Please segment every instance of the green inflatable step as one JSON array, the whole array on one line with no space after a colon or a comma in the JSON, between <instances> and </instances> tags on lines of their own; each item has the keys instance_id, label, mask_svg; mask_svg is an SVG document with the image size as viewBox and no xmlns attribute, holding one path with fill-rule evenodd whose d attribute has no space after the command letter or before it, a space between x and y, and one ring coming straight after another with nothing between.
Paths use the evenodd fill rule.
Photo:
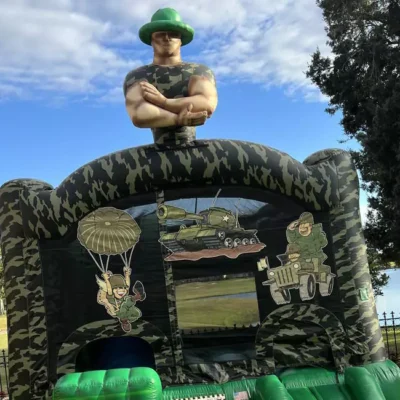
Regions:
<instances>
[{"instance_id":1,"label":"green inflatable step","mask_svg":"<svg viewBox=\"0 0 400 400\"><path fill-rule=\"evenodd\" d=\"M348 400L352 399L351 394L345 384L338 382L336 373L322 368L298 368L287 370L280 375L280 379L290 395L289 399L298 400Z\"/></svg>"},{"instance_id":2,"label":"green inflatable step","mask_svg":"<svg viewBox=\"0 0 400 400\"><path fill-rule=\"evenodd\" d=\"M370 374L368 370L362 367L351 367L346 369L344 375L346 386L349 387L352 394L352 399L357 400L386 400L380 386L376 379Z\"/></svg>"},{"instance_id":3,"label":"green inflatable step","mask_svg":"<svg viewBox=\"0 0 400 400\"><path fill-rule=\"evenodd\" d=\"M79 400L162 400L162 388L160 379L157 373L151 368L139 367L141 368L123 369L118 369L103 371L93 371L81 373L74 373L68 374L59 379L53 393L53 400L70 400L74 399Z\"/></svg>"},{"instance_id":4,"label":"green inflatable step","mask_svg":"<svg viewBox=\"0 0 400 400\"><path fill-rule=\"evenodd\" d=\"M278 376L270 375L254 379L243 379L222 384L208 384L186 385L165 388L163 392L158 374L153 369L147 368L119 369L104 371L94 371L82 373L67 374L58 381L53 394L53 400L173 400L202 398L209 400L233 400L237 399L260 400L400 400L400 368L391 361L370 364L360 367L351 367L346 369L343 375L338 376L335 372L320 368L304 368L288 369Z\"/></svg>"},{"instance_id":5,"label":"green inflatable step","mask_svg":"<svg viewBox=\"0 0 400 400\"><path fill-rule=\"evenodd\" d=\"M255 386L255 398L258 400L293 400L293 397L289 393L283 384L276 375L270 375L258 379Z\"/></svg>"},{"instance_id":6,"label":"green inflatable step","mask_svg":"<svg viewBox=\"0 0 400 400\"><path fill-rule=\"evenodd\" d=\"M386 400L396 400L400 399L400 369L393 361L387 360L388 361L365 365L364 367L377 381L383 393Z\"/></svg>"},{"instance_id":7,"label":"green inflatable step","mask_svg":"<svg viewBox=\"0 0 400 400\"><path fill-rule=\"evenodd\" d=\"M251 400L400 400L400 368L390 360L384 362L371 364L361 367L351 367L346 369L344 375L337 375L336 372L320 368L298 368L288 369L278 376L272 375L250 380L245 379L229 382L221 385L213 384L196 385L169 387L164 390L164 400L193 399L200 398L214 400L235 400L235 398L247 398ZM247 395L247 397L235 397L239 394Z\"/></svg>"}]
</instances>

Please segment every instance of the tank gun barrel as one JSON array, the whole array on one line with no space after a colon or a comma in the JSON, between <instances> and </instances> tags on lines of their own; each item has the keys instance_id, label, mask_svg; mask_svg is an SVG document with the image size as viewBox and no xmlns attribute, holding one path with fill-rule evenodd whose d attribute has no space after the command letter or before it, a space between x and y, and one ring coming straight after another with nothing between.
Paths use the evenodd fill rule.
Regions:
<instances>
[{"instance_id":1,"label":"tank gun barrel","mask_svg":"<svg viewBox=\"0 0 400 400\"><path fill-rule=\"evenodd\" d=\"M189 220L202 221L203 217L200 215L192 213L189 213L185 210L181 208L168 205L160 205L157 210L157 215L160 220Z\"/></svg>"}]
</instances>

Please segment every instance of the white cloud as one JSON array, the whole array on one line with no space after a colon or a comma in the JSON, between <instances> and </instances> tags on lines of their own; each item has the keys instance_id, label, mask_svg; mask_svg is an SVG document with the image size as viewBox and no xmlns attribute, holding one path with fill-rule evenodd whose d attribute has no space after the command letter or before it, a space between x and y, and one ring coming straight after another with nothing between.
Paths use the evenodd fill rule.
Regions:
<instances>
[{"instance_id":1,"label":"white cloud","mask_svg":"<svg viewBox=\"0 0 400 400\"><path fill-rule=\"evenodd\" d=\"M123 91L122 87L118 86L111 89L106 93L103 95L99 97L98 101L101 103L123 103Z\"/></svg>"},{"instance_id":2,"label":"white cloud","mask_svg":"<svg viewBox=\"0 0 400 400\"><path fill-rule=\"evenodd\" d=\"M364 226L367 220L367 214L369 210L368 206L366 205L361 204L360 207L361 221L363 226Z\"/></svg>"},{"instance_id":3,"label":"white cloud","mask_svg":"<svg viewBox=\"0 0 400 400\"><path fill-rule=\"evenodd\" d=\"M140 26L145 23L158 8L169 6L178 10L184 19L196 29L196 41L185 52L191 54L189 58L211 65L220 81L230 78L236 81L253 82L267 88L273 85L284 86L287 95L293 96L299 93L308 101L322 101L326 100L320 93L305 77L304 73L310 60L310 56L317 46L327 52L325 45L326 40L321 13L314 0L229 0L189 2L181 0L149 0L145 2L133 2L129 0L3 0L0 5L0 86L8 88L7 97L24 94L49 91L56 97L74 93L95 96L99 99L116 99L116 86L121 86L124 76L132 68L147 61L151 54L150 49L138 41L137 32Z\"/></svg>"}]
</instances>

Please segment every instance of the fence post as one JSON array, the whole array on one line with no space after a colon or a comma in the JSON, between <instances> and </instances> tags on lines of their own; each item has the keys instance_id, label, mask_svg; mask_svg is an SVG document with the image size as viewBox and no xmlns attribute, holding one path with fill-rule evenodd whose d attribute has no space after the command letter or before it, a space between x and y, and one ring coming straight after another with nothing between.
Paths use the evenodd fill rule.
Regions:
<instances>
[{"instance_id":1,"label":"fence post","mask_svg":"<svg viewBox=\"0 0 400 400\"><path fill-rule=\"evenodd\" d=\"M8 355L7 357L6 352L3 348L2 353L2 359L0 362L0 367L4 369L4 374L5 382L3 382L2 375L1 373L0 375L0 399L8 398L9 389L8 370L8 359L7 361Z\"/></svg>"},{"instance_id":2,"label":"fence post","mask_svg":"<svg viewBox=\"0 0 400 400\"><path fill-rule=\"evenodd\" d=\"M398 318L395 318L395 314L392 310L391 314L392 318L393 334L394 340L395 356L396 362L398 358L397 338L396 337L396 325L395 320Z\"/></svg>"},{"instance_id":3,"label":"fence post","mask_svg":"<svg viewBox=\"0 0 400 400\"><path fill-rule=\"evenodd\" d=\"M386 346L388 355L390 358L389 349L390 349L389 344L388 328L386 314L387 316L386 312L383 312L384 329L386 340Z\"/></svg>"}]
</instances>

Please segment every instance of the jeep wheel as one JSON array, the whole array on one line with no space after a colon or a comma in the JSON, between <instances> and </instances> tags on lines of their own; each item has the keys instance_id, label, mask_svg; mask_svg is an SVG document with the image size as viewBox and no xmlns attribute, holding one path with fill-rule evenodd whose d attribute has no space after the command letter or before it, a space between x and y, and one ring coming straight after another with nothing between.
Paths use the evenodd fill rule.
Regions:
<instances>
[{"instance_id":1,"label":"jeep wheel","mask_svg":"<svg viewBox=\"0 0 400 400\"><path fill-rule=\"evenodd\" d=\"M289 290L285 289L279 289L276 283L274 283L270 285L270 292L273 299L277 305L287 304L290 303L291 299L291 295Z\"/></svg>"},{"instance_id":2,"label":"jeep wheel","mask_svg":"<svg viewBox=\"0 0 400 400\"><path fill-rule=\"evenodd\" d=\"M323 296L329 296L331 295L333 291L334 281L333 275L329 274L328 276L327 274L327 281L326 283L320 282L319 285L319 291L322 297Z\"/></svg>"},{"instance_id":3,"label":"jeep wheel","mask_svg":"<svg viewBox=\"0 0 400 400\"><path fill-rule=\"evenodd\" d=\"M300 276L299 292L301 300L305 301L306 300L310 300L314 298L316 291L316 280L314 275L312 274L308 274L310 275L304 275Z\"/></svg>"}]
</instances>

